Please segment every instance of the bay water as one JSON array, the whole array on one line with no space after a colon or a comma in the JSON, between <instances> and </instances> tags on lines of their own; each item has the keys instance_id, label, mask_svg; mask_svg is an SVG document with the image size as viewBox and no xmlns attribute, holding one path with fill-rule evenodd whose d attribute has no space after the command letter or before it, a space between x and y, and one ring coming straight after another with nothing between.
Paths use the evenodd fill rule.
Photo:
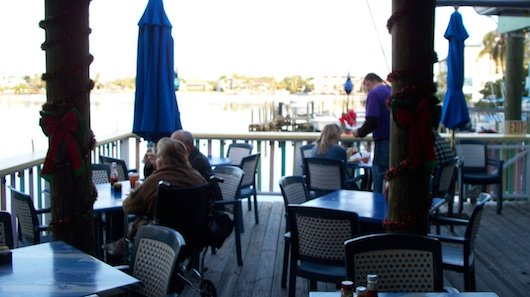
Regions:
<instances>
[{"instance_id":1,"label":"bay water","mask_svg":"<svg viewBox=\"0 0 530 297\"><path fill-rule=\"evenodd\" d=\"M230 94L214 92L182 92L178 91L177 98L183 128L192 132L215 133L240 133L248 131L248 124L262 122L266 119L271 119L273 114L278 111L279 102L285 103L282 113L306 113L310 102L314 102L314 113L325 113L339 117L342 111L345 96L337 95L241 94ZM46 150L48 146L48 140L39 126L40 112L47 96L43 94L25 94L21 95L7 94L0 94L0 138L3 142L0 146L0 160L22 155L36 151ZM90 96L91 100L91 128L94 132L97 140L132 131L134 108L134 92L106 93L92 92Z\"/></svg>"}]
</instances>

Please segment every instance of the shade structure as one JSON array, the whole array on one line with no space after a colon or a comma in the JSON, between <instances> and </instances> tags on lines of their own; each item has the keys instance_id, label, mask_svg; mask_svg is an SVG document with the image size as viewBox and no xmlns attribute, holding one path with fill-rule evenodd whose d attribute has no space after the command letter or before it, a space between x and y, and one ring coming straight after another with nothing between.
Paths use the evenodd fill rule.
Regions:
<instances>
[{"instance_id":1,"label":"shade structure","mask_svg":"<svg viewBox=\"0 0 530 297\"><path fill-rule=\"evenodd\" d=\"M150 0L138 24L139 28L136 83L134 118L133 123L133 133L149 141L155 142L165 136L169 136L174 131L182 128L175 90L174 80L175 76L174 67L174 42L171 34L172 26L165 12L162 0Z\"/></svg>"},{"instance_id":2,"label":"shade structure","mask_svg":"<svg viewBox=\"0 0 530 297\"><path fill-rule=\"evenodd\" d=\"M462 90L464 78L464 42L469 36L463 24L462 17L460 13L456 10L451 16L449 24L444 35L449 42L449 47L447 61L447 91L445 95L443 103L441 121L444 126L450 129L455 129L464 127L470 121L468 107Z\"/></svg>"}]
</instances>

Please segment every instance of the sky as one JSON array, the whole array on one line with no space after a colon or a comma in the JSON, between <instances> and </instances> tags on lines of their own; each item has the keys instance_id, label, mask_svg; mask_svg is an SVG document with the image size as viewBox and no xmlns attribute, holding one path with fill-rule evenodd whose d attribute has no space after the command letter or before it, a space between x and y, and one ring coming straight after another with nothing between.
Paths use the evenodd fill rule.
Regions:
<instances>
[{"instance_id":1,"label":"sky","mask_svg":"<svg viewBox=\"0 0 530 297\"><path fill-rule=\"evenodd\" d=\"M384 77L391 71L391 37L386 28L386 23L391 14L391 0L333 0L329 1L299 0L195 0L189 1L165 0L164 4L167 15L173 26L172 32L175 45L175 65L180 77L188 79L216 79L222 75L234 73L251 76L274 76L281 79L286 76L299 75L310 77L325 75L362 75L373 71ZM92 0L90 6L90 52L95 58L90 69L92 79L99 73L100 79L105 80L135 76L138 24L148 0ZM37 25L44 17L44 0L24 0L20 1L0 1L0 35L3 42L0 48L0 74L27 75L45 72L44 52L39 48L44 39L44 31ZM479 45L485 33L496 29L496 18L478 15L471 7L461 7L459 11L470 36L465 45ZM435 49L440 60L447 56L447 42L443 37L450 15L455 10L451 7L436 8L435 31Z\"/></svg>"}]
</instances>

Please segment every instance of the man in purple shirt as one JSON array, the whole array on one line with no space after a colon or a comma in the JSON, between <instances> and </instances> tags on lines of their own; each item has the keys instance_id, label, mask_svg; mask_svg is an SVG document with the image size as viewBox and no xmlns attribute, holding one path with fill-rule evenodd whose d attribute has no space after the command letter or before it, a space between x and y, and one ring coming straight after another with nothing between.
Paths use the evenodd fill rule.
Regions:
<instances>
[{"instance_id":1,"label":"man in purple shirt","mask_svg":"<svg viewBox=\"0 0 530 297\"><path fill-rule=\"evenodd\" d=\"M365 121L361 127L356 130L352 131L354 137L364 137L371 132L375 143L374 160L373 158L372 174L374 182L373 192L383 193L383 186L384 176L389 167L389 160L390 116L390 111L386 103L391 94L390 86L385 83L379 76L373 73L369 73L364 77L363 84L364 88L368 93L366 103L366 110Z\"/></svg>"}]
</instances>

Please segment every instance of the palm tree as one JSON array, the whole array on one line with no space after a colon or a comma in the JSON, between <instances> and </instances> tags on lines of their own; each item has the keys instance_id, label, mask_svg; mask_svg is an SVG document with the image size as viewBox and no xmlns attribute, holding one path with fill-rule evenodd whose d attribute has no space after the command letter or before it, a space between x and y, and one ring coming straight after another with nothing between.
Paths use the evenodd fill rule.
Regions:
<instances>
[{"instance_id":1,"label":"palm tree","mask_svg":"<svg viewBox=\"0 0 530 297\"><path fill-rule=\"evenodd\" d=\"M495 64L496 68L496 73L502 72L503 74L505 71L505 66L506 44L504 36L495 31L491 31L486 33L483 39L482 43L484 47L479 53L478 58L488 55Z\"/></svg>"}]
</instances>

